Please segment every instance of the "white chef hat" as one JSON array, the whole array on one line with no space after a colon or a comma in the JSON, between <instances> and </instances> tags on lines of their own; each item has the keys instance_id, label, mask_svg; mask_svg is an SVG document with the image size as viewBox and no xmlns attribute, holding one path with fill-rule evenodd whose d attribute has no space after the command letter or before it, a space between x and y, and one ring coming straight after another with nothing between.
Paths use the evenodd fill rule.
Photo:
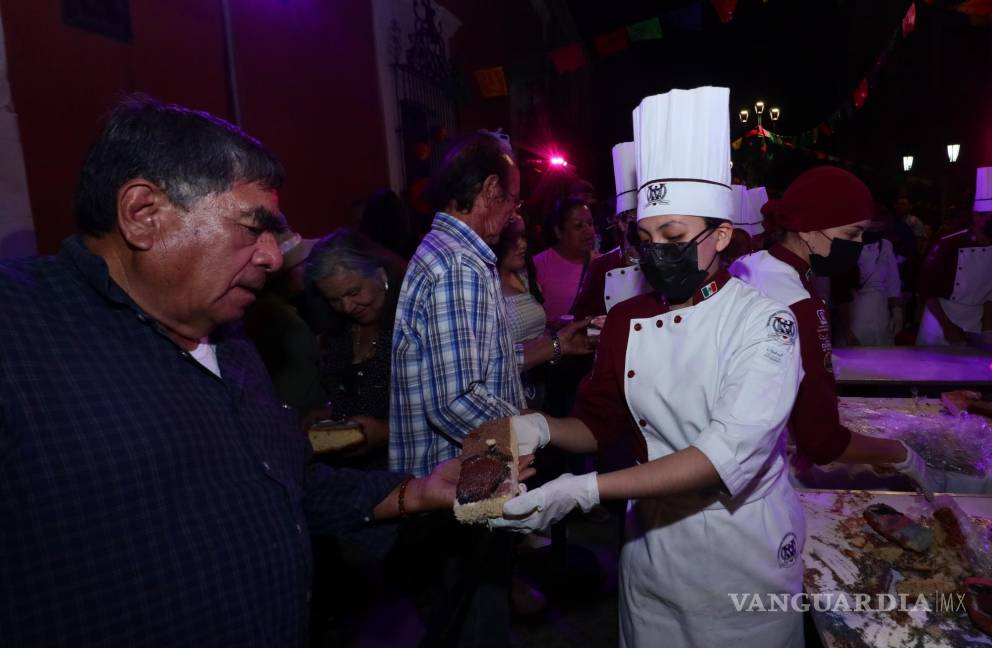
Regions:
<instances>
[{"instance_id":1,"label":"white chef hat","mask_svg":"<svg viewBox=\"0 0 992 648\"><path fill-rule=\"evenodd\" d=\"M767 190L763 187L757 187L750 189L743 185L732 185L733 203L732 222L735 228L743 230L752 236L760 234L764 231L762 222L763 216L760 211L761 207L767 202Z\"/></svg>"},{"instance_id":2,"label":"white chef hat","mask_svg":"<svg viewBox=\"0 0 992 648\"><path fill-rule=\"evenodd\" d=\"M747 188L743 185L735 184L731 186L732 196L732 206L733 210L731 219L735 228L742 228L745 221L745 214L747 207Z\"/></svg>"},{"instance_id":3,"label":"white chef hat","mask_svg":"<svg viewBox=\"0 0 992 648\"><path fill-rule=\"evenodd\" d=\"M637 183L635 153L635 147L634 142L623 142L613 146L612 153L616 192L616 207L615 211L617 215L637 208Z\"/></svg>"},{"instance_id":4,"label":"white chef hat","mask_svg":"<svg viewBox=\"0 0 992 648\"><path fill-rule=\"evenodd\" d=\"M763 223L764 218L761 209L768 200L768 195L765 187L755 187L747 190L745 197L746 208L743 213L744 219L742 226L750 235L755 236L764 232Z\"/></svg>"},{"instance_id":5,"label":"white chef hat","mask_svg":"<svg viewBox=\"0 0 992 648\"><path fill-rule=\"evenodd\" d=\"M982 167L977 169L976 186L976 190L973 210L976 212L987 212L992 211L992 167Z\"/></svg>"},{"instance_id":6,"label":"white chef hat","mask_svg":"<svg viewBox=\"0 0 992 648\"><path fill-rule=\"evenodd\" d=\"M729 121L729 89L708 86L687 90L673 90L665 94L646 97L633 113L638 188L637 219L660 215L691 215L731 220L734 212L731 187Z\"/></svg>"}]
</instances>

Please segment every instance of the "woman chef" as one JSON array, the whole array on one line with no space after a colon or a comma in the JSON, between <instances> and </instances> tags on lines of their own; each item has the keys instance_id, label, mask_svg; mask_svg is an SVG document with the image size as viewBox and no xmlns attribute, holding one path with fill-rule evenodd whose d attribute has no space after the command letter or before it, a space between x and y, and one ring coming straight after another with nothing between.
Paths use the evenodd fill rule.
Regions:
<instances>
[{"instance_id":1,"label":"woman chef","mask_svg":"<svg viewBox=\"0 0 992 648\"><path fill-rule=\"evenodd\" d=\"M615 223L619 236L619 243L616 248L594 259L590 265L570 313L577 319L604 315L614 306L631 297L647 292L650 288L646 283L638 265L635 227L631 224L636 220L637 204L637 187L634 142L623 142L613 146L612 153L616 188L615 213Z\"/></svg>"},{"instance_id":2,"label":"woman chef","mask_svg":"<svg viewBox=\"0 0 992 648\"><path fill-rule=\"evenodd\" d=\"M874 212L874 205L869 189L854 175L838 167L820 166L805 172L789 186L781 199L769 201L763 208L765 226L779 241L768 250L742 257L730 269L731 273L778 302L788 305L798 325L804 375L789 423L798 454L806 463L825 464L833 461L882 465L905 474L928 494L933 489L925 462L901 441L871 437L852 432L839 422L836 390L832 364L831 330L827 307L815 290L813 276L843 275L856 267L862 248L862 236Z\"/></svg>"},{"instance_id":3,"label":"woman chef","mask_svg":"<svg viewBox=\"0 0 992 648\"><path fill-rule=\"evenodd\" d=\"M593 370L582 385L573 418L555 419L532 413L511 419L523 453L548 443L573 452L592 452L626 434L637 434L641 464L623 470L600 474L566 475L509 501L494 526L530 531L545 527L578 505L585 511L601 500L631 498L627 537L620 559L620 633L623 646L803 646L802 614L793 611L739 612L732 596L800 593L805 522L799 501L788 480L780 439L800 381L799 351L793 314L720 269L719 255L731 237L728 89L705 87L646 98L633 115L639 179L637 227L641 238L641 267L654 290L616 305L608 314Z\"/></svg>"},{"instance_id":4,"label":"woman chef","mask_svg":"<svg viewBox=\"0 0 992 648\"><path fill-rule=\"evenodd\" d=\"M951 344L964 344L970 335L986 344L992 344L992 167L984 167L977 170L976 191L971 228L946 236L938 242L928 256L921 277L920 291L926 306L916 341L916 345L943 346Z\"/></svg>"}]
</instances>

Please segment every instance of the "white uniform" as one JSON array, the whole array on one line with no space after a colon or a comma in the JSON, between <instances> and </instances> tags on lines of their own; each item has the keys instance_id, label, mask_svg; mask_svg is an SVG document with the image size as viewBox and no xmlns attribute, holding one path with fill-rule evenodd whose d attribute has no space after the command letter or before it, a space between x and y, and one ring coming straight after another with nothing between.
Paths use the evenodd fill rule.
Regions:
<instances>
[{"instance_id":1,"label":"white uniform","mask_svg":"<svg viewBox=\"0 0 992 648\"><path fill-rule=\"evenodd\" d=\"M985 306L992 301L992 245L978 245L968 231L946 236L937 244L927 259L922 284L928 289L926 297L938 297L944 312L951 321L966 332L983 334L982 319ZM973 210L981 213L992 212L992 167L983 167L976 170L976 186ZM936 318L926 307L917 338L917 345L949 345ZM985 336L992 337L989 332L984 332ZM940 277L933 281L932 276Z\"/></svg>"},{"instance_id":2,"label":"white uniform","mask_svg":"<svg viewBox=\"0 0 992 648\"><path fill-rule=\"evenodd\" d=\"M622 646L666 645L673 646L803 646L802 618L799 613L737 613L729 593L752 592L793 594L802 591L802 549L805 539L805 521L799 501L787 478L783 453L784 429L802 375L793 314L739 281L732 278L716 295L696 306L649 318L631 320L626 356L625 393L631 414L641 423L650 461L694 445L713 463L730 493L635 501L628 522L629 536L621 555L621 628Z\"/></svg>"},{"instance_id":3,"label":"white uniform","mask_svg":"<svg viewBox=\"0 0 992 648\"><path fill-rule=\"evenodd\" d=\"M622 646L719 646L731 641L735 647L803 646L802 614L737 612L730 593L794 594L802 591L802 549L805 539L805 519L784 467L784 428L802 376L795 321L789 311L728 274L721 289L716 281L703 288L698 305L669 312L654 295L645 295L616 306L608 318L592 377L582 388L577 414L594 432L617 427L617 413L596 397L617 388L610 374L622 372L623 397L646 442L646 458L650 461L693 446L708 456L729 492L637 500L628 514L628 535L620 559L620 625Z\"/></svg>"},{"instance_id":4,"label":"white uniform","mask_svg":"<svg viewBox=\"0 0 992 648\"><path fill-rule=\"evenodd\" d=\"M620 633L622 646L735 647L803 646L801 612L738 612L730 594L755 593L793 594L802 591L802 550L805 537L804 515L785 472L784 430L801 378L796 322L790 311L721 270L715 280L697 290L692 306L672 311L653 293L630 299L611 310L602 334L596 364L585 386L595 396L584 409L590 430L608 434L630 415L643 435L642 459L653 460L693 447L707 456L727 490L633 501L620 566ZM734 211L730 178L728 88L705 87L645 98L633 113L636 161L638 222L651 217L685 214L731 220ZM627 407L607 405L622 395Z\"/></svg>"},{"instance_id":5,"label":"white uniform","mask_svg":"<svg viewBox=\"0 0 992 648\"><path fill-rule=\"evenodd\" d=\"M614 306L633 297L649 292L651 288L637 264L606 272L604 283L604 300L607 313Z\"/></svg>"},{"instance_id":6,"label":"white uniform","mask_svg":"<svg viewBox=\"0 0 992 648\"><path fill-rule=\"evenodd\" d=\"M924 269L924 281L928 281L929 276L943 276L943 281L938 280L933 282L936 295L947 317L966 332L982 333L982 319L986 303L992 302L992 245L980 245L973 243L967 230L943 238L931 252ZM950 343L945 338L941 326L929 308L925 308L917 338L916 344L924 346L946 346Z\"/></svg>"},{"instance_id":7,"label":"white uniform","mask_svg":"<svg viewBox=\"0 0 992 648\"><path fill-rule=\"evenodd\" d=\"M864 245L858 261L860 286L854 291L851 306L851 328L860 343L869 346L885 346L894 344L894 337L889 325L890 320L889 299L901 297L901 286L898 268L891 242L883 239L876 243Z\"/></svg>"},{"instance_id":8,"label":"white uniform","mask_svg":"<svg viewBox=\"0 0 992 648\"><path fill-rule=\"evenodd\" d=\"M615 211L618 215L637 208L637 194L636 153L634 142L624 142L613 146L612 153L616 193ZM626 300L649 291L650 287L647 283L637 264L611 270L606 273L604 280L604 301L607 313L614 306Z\"/></svg>"}]
</instances>

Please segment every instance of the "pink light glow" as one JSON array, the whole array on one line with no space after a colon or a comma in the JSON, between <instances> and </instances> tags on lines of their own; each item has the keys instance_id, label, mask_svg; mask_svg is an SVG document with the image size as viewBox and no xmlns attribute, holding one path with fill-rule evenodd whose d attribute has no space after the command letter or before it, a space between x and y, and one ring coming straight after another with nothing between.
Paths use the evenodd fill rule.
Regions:
<instances>
[{"instance_id":1,"label":"pink light glow","mask_svg":"<svg viewBox=\"0 0 992 648\"><path fill-rule=\"evenodd\" d=\"M563 168L568 166L568 162L560 155L553 155L550 159L550 165L554 167L559 167Z\"/></svg>"}]
</instances>

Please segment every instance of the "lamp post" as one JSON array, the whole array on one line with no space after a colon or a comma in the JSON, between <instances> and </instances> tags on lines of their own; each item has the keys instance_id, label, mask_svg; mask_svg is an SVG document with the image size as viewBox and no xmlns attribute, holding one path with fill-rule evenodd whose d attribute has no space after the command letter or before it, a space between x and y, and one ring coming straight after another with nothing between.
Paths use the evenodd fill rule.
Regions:
<instances>
[{"instance_id":1,"label":"lamp post","mask_svg":"<svg viewBox=\"0 0 992 648\"><path fill-rule=\"evenodd\" d=\"M760 132L762 126L762 122L765 111L765 103L760 100L755 102L753 106L754 114L756 118L756 122ZM773 107L768 110L768 115L772 122L777 122L781 116L781 109L777 107ZM737 113L742 124L747 124L750 119L750 112L747 108L743 108Z\"/></svg>"},{"instance_id":2,"label":"lamp post","mask_svg":"<svg viewBox=\"0 0 992 648\"><path fill-rule=\"evenodd\" d=\"M941 209L940 213L943 220L948 219L947 198L947 193L948 177L950 174L950 169L945 167L941 175ZM948 144L946 147L948 163L952 165L956 163L958 159L960 151L960 144Z\"/></svg>"}]
</instances>

